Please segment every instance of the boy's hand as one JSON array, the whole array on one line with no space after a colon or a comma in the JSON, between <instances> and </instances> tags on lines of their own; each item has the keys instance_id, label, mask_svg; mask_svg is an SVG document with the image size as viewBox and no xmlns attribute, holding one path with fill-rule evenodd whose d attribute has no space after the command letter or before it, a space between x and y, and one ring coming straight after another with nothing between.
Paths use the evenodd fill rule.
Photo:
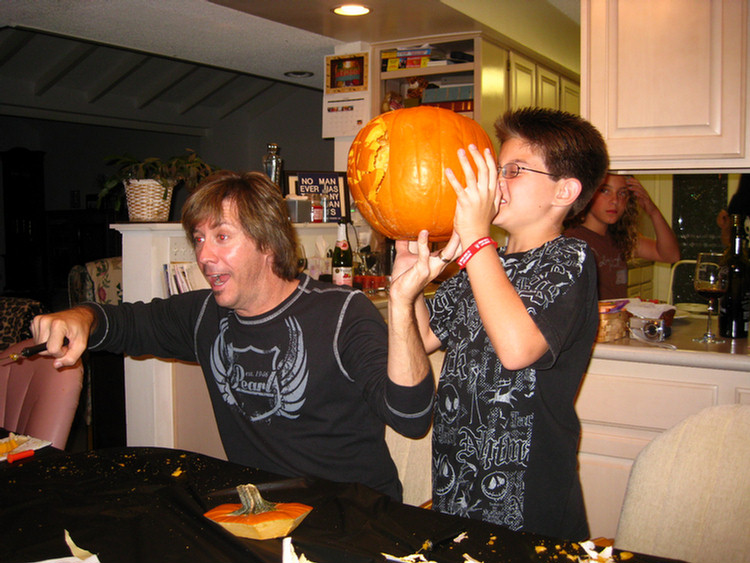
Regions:
<instances>
[{"instance_id":1,"label":"boy's hand","mask_svg":"<svg viewBox=\"0 0 750 563\"><path fill-rule=\"evenodd\" d=\"M34 317L31 324L31 331L37 343L47 342L47 353L57 358L53 364L57 368L74 365L87 348L89 335L95 319L93 311L86 307L79 306L65 311ZM66 336L69 341L68 347L63 347L63 340Z\"/></svg>"},{"instance_id":2,"label":"boy's hand","mask_svg":"<svg viewBox=\"0 0 750 563\"><path fill-rule=\"evenodd\" d=\"M454 232L458 234L463 247L467 247L480 238L488 236L490 232L490 226L498 213L501 195L497 183L497 169L495 161L490 150L485 148L484 154L480 152L475 145L469 145L468 151L471 155L477 170L476 175L465 149L459 149L458 156L466 181L466 187L462 186L451 169L447 168L445 174L455 191L457 197L456 212L454 218Z\"/></svg>"}]
</instances>

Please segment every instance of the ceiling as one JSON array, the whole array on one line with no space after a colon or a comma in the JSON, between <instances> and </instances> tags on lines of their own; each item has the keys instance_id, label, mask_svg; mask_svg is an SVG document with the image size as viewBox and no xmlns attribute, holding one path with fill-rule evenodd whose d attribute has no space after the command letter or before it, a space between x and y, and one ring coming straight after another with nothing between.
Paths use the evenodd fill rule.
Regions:
<instances>
[{"instance_id":1,"label":"ceiling","mask_svg":"<svg viewBox=\"0 0 750 563\"><path fill-rule=\"evenodd\" d=\"M303 87L322 91L324 58L349 43L368 43L428 35L492 29L438 0L366 0L373 12L368 16L344 19L329 12L334 0L111 0L96 2L88 0L1 0L0 5L0 114L125 126L200 135L226 117L261 112ZM574 20L578 18L578 0L548 0L555 8ZM314 76L306 78L284 76L287 71L311 71ZM547 0L522 0L543 5Z\"/></svg>"}]
</instances>

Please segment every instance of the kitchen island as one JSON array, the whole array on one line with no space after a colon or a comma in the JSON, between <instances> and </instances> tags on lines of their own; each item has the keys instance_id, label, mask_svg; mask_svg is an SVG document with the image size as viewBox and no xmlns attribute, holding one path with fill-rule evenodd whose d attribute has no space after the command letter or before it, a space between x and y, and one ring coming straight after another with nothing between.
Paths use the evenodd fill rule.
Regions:
<instances>
[{"instance_id":1,"label":"kitchen island","mask_svg":"<svg viewBox=\"0 0 750 563\"><path fill-rule=\"evenodd\" d=\"M631 466L638 453L654 438L686 417L712 405L739 403L750 404L750 358L747 339L727 340L722 344L703 344L692 341L706 331L705 315L691 315L674 321L671 336L661 344L670 345L672 349L627 338L612 342L595 344L589 366L575 405L583 426L579 457L581 476L592 536L614 537ZM717 330L716 319L712 327Z\"/></svg>"}]
</instances>

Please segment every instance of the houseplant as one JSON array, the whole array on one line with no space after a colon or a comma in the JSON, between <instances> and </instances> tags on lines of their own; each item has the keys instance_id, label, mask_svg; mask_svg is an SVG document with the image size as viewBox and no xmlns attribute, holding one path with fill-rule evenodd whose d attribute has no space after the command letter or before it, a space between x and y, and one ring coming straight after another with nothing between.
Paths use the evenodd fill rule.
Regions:
<instances>
[{"instance_id":1,"label":"houseplant","mask_svg":"<svg viewBox=\"0 0 750 563\"><path fill-rule=\"evenodd\" d=\"M150 157L140 160L131 155L114 156L107 159L107 163L116 167L115 173L104 181L98 196L99 207L108 198L113 200L115 212L120 210L124 196L127 203L129 219L134 222L163 222L168 220L173 191L183 186L190 191L195 188L202 179L217 169L203 160L191 149L187 149L186 154L164 159Z\"/></svg>"}]
</instances>

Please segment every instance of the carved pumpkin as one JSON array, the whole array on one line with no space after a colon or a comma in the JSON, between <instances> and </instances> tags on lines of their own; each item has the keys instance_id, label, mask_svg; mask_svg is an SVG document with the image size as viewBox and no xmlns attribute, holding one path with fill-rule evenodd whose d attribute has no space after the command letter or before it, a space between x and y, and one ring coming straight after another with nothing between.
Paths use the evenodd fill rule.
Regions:
<instances>
[{"instance_id":1,"label":"carved pumpkin","mask_svg":"<svg viewBox=\"0 0 750 563\"><path fill-rule=\"evenodd\" d=\"M237 486L242 504L222 504L205 513L204 516L216 522L233 534L237 536L253 539L268 539L286 536L297 527L312 509L310 506L298 503L271 503L262 498L257 488L253 484Z\"/></svg>"},{"instance_id":2,"label":"carved pumpkin","mask_svg":"<svg viewBox=\"0 0 750 563\"><path fill-rule=\"evenodd\" d=\"M463 184L465 179L457 155L457 150L474 143L481 151L488 147L494 151L490 138L477 122L450 110L429 106L419 106L384 113L374 118L363 127L353 141L348 157L347 177L350 190L360 212L374 229L389 238L414 240L422 229L428 229L432 241L448 240L452 232L456 201L455 192L443 173L446 168L451 168Z\"/></svg>"}]
</instances>

